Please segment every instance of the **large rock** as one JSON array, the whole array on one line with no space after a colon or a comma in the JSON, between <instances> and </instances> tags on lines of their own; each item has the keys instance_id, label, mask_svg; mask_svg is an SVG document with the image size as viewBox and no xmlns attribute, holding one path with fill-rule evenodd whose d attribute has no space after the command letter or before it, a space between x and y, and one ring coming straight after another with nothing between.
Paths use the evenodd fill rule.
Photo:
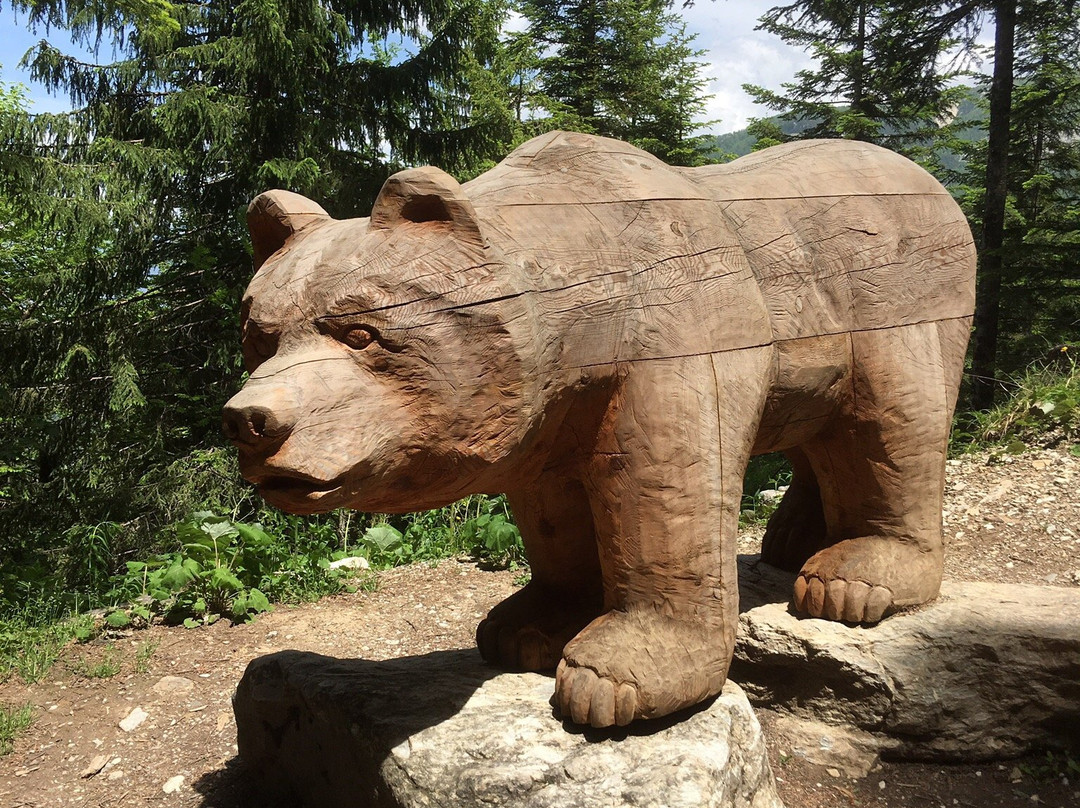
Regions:
<instances>
[{"instance_id":1,"label":"large rock","mask_svg":"<svg viewBox=\"0 0 1080 808\"><path fill-rule=\"evenodd\" d=\"M794 577L756 561L756 557L744 557L740 564L742 614L732 678L741 684L755 704L779 708L797 716L856 727L873 733L889 756L921 759L976 760L1010 756L1080 738L1080 588L945 582L940 599L919 609L893 616L873 627L855 627L818 619L799 619L788 605Z\"/></svg>"},{"instance_id":2,"label":"large rock","mask_svg":"<svg viewBox=\"0 0 1080 808\"><path fill-rule=\"evenodd\" d=\"M437 653L385 662L339 660L309 653L283 652L251 662L234 697L240 758L267 791L290 805L331 806L510 806L528 808L580 806L654 806L658 808L781 808L758 723L742 691L730 682L718 698L696 711L633 726L627 730L577 730L555 718L549 702L554 680L537 674L506 674L481 665L475 650Z\"/></svg>"}]
</instances>

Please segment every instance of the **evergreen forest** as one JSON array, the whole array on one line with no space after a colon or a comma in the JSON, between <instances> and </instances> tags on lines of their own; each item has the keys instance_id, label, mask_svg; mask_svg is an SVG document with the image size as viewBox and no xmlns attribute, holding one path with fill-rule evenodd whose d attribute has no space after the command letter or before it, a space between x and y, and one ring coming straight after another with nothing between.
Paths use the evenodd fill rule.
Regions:
<instances>
[{"instance_id":1,"label":"evergreen forest","mask_svg":"<svg viewBox=\"0 0 1080 808\"><path fill-rule=\"evenodd\" d=\"M256 194L275 187L310 196L336 217L366 216L384 179L404 167L435 164L463 181L487 170L521 142L549 130L566 129L623 138L673 164L698 165L799 138L856 138L895 149L927 167L951 190L969 218L980 250L977 310L955 441L1024 443L1028 428L1051 432L1080 452L1080 391L1075 362L1080 339L1080 5L1070 0L947 0L943 2L799 0L765 10L759 28L815 59L778 88L746 86L744 91L770 112L743 131L718 137L723 124L707 120L706 53L669 0L242 0L230 4L173 0L12 0L0 12L41 39L23 58L35 82L69 103L68 112L37 113L18 84L0 86L0 661L18 641L11 626L33 631L95 608L114 627L165 619L193 626L223 618L242 621L277 602L313 598L356 583L330 562L360 556L373 567L468 553L494 564L525 566L513 518L503 498L476 496L439 511L391 517L342 511L303 519L270 509L241 478L220 424L221 406L245 380L239 340L239 301L253 270L244 211ZM748 499L782 470L766 461L748 474Z\"/></svg>"}]
</instances>

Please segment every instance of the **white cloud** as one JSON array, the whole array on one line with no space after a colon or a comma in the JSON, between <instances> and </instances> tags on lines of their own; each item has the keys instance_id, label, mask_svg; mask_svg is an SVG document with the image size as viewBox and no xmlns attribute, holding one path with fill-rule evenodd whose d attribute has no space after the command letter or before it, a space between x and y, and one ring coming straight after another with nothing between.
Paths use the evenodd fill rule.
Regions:
<instances>
[{"instance_id":1,"label":"white cloud","mask_svg":"<svg viewBox=\"0 0 1080 808\"><path fill-rule=\"evenodd\" d=\"M682 12L690 33L698 34L695 44L706 51L702 59L708 65L702 72L708 80L707 92L715 95L708 104L705 120L720 119L708 129L716 133L734 131L744 127L750 118L767 116L772 113L766 108L755 104L741 86L746 82L778 91L783 82L792 80L796 72L813 64L808 54L784 44L779 38L765 32L754 30L758 18L776 3L757 0L701 0Z\"/></svg>"}]
</instances>

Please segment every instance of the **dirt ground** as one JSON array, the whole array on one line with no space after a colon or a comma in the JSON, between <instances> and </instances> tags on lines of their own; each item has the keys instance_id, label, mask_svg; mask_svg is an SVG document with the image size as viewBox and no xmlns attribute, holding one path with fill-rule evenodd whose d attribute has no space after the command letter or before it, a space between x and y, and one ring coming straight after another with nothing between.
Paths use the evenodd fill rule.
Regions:
<instances>
[{"instance_id":1,"label":"dirt ground","mask_svg":"<svg viewBox=\"0 0 1080 808\"><path fill-rule=\"evenodd\" d=\"M288 647L344 657L378 659L471 647L474 627L490 607L514 590L514 573L484 571L469 563L450 561L434 566L417 566L380 573L377 591L337 596L304 606L280 608L245 626L218 624L199 630L158 626L69 647L46 681L28 687L14 678L0 686L0 704L34 704L35 722L0 763L0 807L13 808L160 806L247 808L246 784L237 760L230 696L250 659ZM982 454L949 461L945 523L948 542L946 575L951 578L1080 587L1080 460L1060 448L995 459ZM954 766L883 762L865 778L849 779L792 755L782 737L773 731L776 716L759 709L780 794L788 808L967 806L971 808L1042 805L1069 808L1080 807L1080 774L1067 770L1066 758L1041 755L1018 760ZM120 664L120 672L109 678L92 678L86 673L106 658ZM755 552L759 537L751 533L742 538L740 551Z\"/></svg>"}]
</instances>

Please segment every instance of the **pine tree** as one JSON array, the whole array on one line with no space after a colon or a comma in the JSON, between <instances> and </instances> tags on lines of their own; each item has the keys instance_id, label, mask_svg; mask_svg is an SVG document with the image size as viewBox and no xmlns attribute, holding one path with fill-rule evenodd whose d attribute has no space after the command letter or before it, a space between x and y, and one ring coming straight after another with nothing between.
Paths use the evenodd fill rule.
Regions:
<instances>
[{"instance_id":1,"label":"pine tree","mask_svg":"<svg viewBox=\"0 0 1080 808\"><path fill-rule=\"evenodd\" d=\"M818 67L800 71L795 82L784 84L782 93L751 85L743 87L756 101L778 112L783 119L805 123L799 138L844 137L883 143L899 149L916 147L937 127L955 101L955 93L947 89L956 71L940 71L937 65L946 51L971 35L966 31L939 28L936 5L903 0L862 0L853 3L836 0L805 0L771 8L759 21L759 27L814 55ZM777 127L757 127L761 133L775 140L784 138Z\"/></svg>"},{"instance_id":2,"label":"pine tree","mask_svg":"<svg viewBox=\"0 0 1080 808\"><path fill-rule=\"evenodd\" d=\"M994 378L1045 356L1049 347L1075 339L1080 316L1080 193L1080 55L1080 8L1042 6L1039 10L1029 6L1016 20L1012 87L1009 93L1009 128L1003 149L1007 151L1002 207L1000 260L996 288L982 287L983 302L1008 301L983 314L999 317L993 345L991 370L984 371L990 392L998 385ZM988 149L982 143L970 152L968 185L974 187L972 216L977 231L986 227L983 217L989 193L984 196L977 180L987 175ZM988 352L985 336L978 346ZM990 256L982 257L985 271Z\"/></svg>"},{"instance_id":3,"label":"pine tree","mask_svg":"<svg viewBox=\"0 0 1080 808\"><path fill-rule=\"evenodd\" d=\"M546 108L561 117L561 126L628 140L672 163L694 163L703 160L703 139L694 133L706 124L700 119L707 103L699 58L703 52L693 47L694 37L665 0L525 0L522 10L530 24L528 35L540 52L536 69Z\"/></svg>"},{"instance_id":4,"label":"pine tree","mask_svg":"<svg viewBox=\"0 0 1080 808\"><path fill-rule=\"evenodd\" d=\"M155 509L165 465L222 444L219 409L241 378L237 324L239 296L251 273L243 212L249 199L270 187L286 188L315 197L336 216L363 215L386 175L404 164L430 162L464 172L499 146L497 137L470 99L470 68L485 61L496 43L499 7L476 0L345 1L256 0L228 3L19 0L31 27L65 31L113 61L87 65L44 42L28 56L33 76L72 100L71 114L31 116L21 109L0 109L0 212L6 212L0 271L23 298L0 322L5 347L2 371L13 413L0 427L22 467L39 471L20 475L19 496L0 504L0 533L56 534L75 522L162 520Z\"/></svg>"}]
</instances>

